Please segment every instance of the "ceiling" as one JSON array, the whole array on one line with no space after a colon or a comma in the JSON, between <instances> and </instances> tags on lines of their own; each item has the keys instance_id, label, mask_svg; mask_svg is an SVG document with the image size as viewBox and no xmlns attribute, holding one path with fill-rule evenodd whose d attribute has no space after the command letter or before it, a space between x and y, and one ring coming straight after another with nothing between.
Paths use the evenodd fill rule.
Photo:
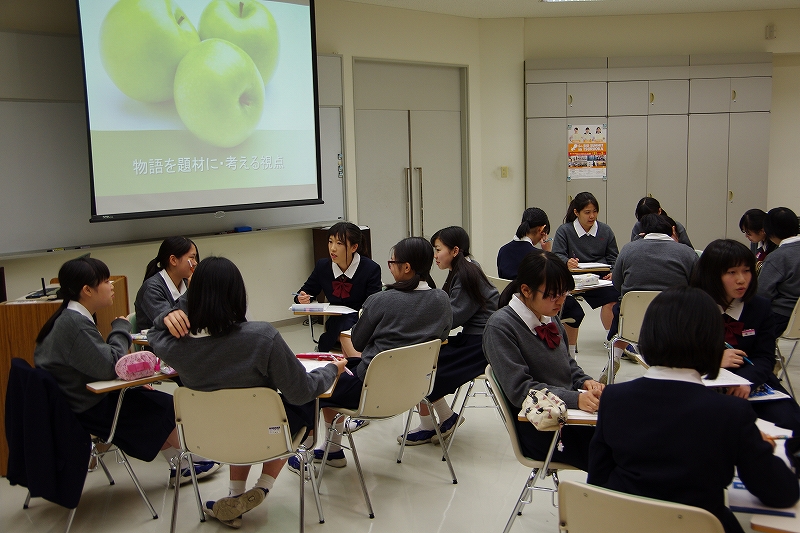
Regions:
<instances>
[{"instance_id":1,"label":"ceiling","mask_svg":"<svg viewBox=\"0 0 800 533\"><path fill-rule=\"evenodd\" d=\"M605 0L586 2L543 3L537 0L347 0L357 3L391 7L474 18L512 18L623 15L739 11L800 8L800 0ZM79 32L74 0L0 0L0 30L7 30L75 35Z\"/></svg>"}]
</instances>

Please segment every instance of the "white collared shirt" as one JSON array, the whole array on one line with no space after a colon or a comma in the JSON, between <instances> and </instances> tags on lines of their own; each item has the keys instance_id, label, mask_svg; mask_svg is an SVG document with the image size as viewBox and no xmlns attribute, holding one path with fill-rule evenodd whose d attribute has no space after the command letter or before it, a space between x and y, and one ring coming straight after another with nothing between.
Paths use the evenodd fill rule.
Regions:
<instances>
[{"instance_id":1,"label":"white collared shirt","mask_svg":"<svg viewBox=\"0 0 800 533\"><path fill-rule=\"evenodd\" d=\"M427 282L425 281L420 281L416 288L413 290L431 290L431 288Z\"/></svg>"},{"instance_id":2,"label":"white collared shirt","mask_svg":"<svg viewBox=\"0 0 800 533\"><path fill-rule=\"evenodd\" d=\"M204 328L204 329L196 333L191 333L190 332L189 337L194 338L199 338L210 337L210 333L209 333L207 328Z\"/></svg>"},{"instance_id":3,"label":"white collared shirt","mask_svg":"<svg viewBox=\"0 0 800 533\"><path fill-rule=\"evenodd\" d=\"M517 237L516 234L513 237L513 241L526 241L533 245L532 239L526 235L521 238Z\"/></svg>"},{"instance_id":4,"label":"white collared shirt","mask_svg":"<svg viewBox=\"0 0 800 533\"><path fill-rule=\"evenodd\" d=\"M728 309L723 309L722 306L717 305L720 309L722 314L726 314L730 317L735 320L739 320L740 317L743 310L744 302L738 298L733 301Z\"/></svg>"},{"instance_id":5,"label":"white collared shirt","mask_svg":"<svg viewBox=\"0 0 800 533\"><path fill-rule=\"evenodd\" d=\"M595 221L589 231L585 231L577 218L573 222L573 226L579 238L585 235L589 235L593 237L597 236L598 229L598 225L597 221Z\"/></svg>"},{"instance_id":6,"label":"white collared shirt","mask_svg":"<svg viewBox=\"0 0 800 533\"><path fill-rule=\"evenodd\" d=\"M785 244L789 244L800 241L800 235L795 235L797 236L788 237L784 239L780 242L779 246L783 246Z\"/></svg>"},{"instance_id":7,"label":"white collared shirt","mask_svg":"<svg viewBox=\"0 0 800 533\"><path fill-rule=\"evenodd\" d=\"M644 375L645 378L663 380L668 380L685 382L703 385L700 373L694 369L686 368L676 368L660 366L650 366Z\"/></svg>"},{"instance_id":8,"label":"white collared shirt","mask_svg":"<svg viewBox=\"0 0 800 533\"><path fill-rule=\"evenodd\" d=\"M642 238L648 240L675 241L671 236L661 233L649 233Z\"/></svg>"},{"instance_id":9,"label":"white collared shirt","mask_svg":"<svg viewBox=\"0 0 800 533\"><path fill-rule=\"evenodd\" d=\"M81 304L77 301L73 300L70 300L67 305L67 309L72 310L78 312L86 317L94 323L94 319L91 313Z\"/></svg>"},{"instance_id":10,"label":"white collared shirt","mask_svg":"<svg viewBox=\"0 0 800 533\"><path fill-rule=\"evenodd\" d=\"M342 271L338 264L332 261L332 268L334 279L338 279L340 276L345 275L348 279L352 279L357 269L360 262L360 255L356 252L353 256L351 263L346 271Z\"/></svg>"},{"instance_id":11,"label":"white collared shirt","mask_svg":"<svg viewBox=\"0 0 800 533\"><path fill-rule=\"evenodd\" d=\"M536 336L535 327L548 324L552 321L552 318L547 316L542 316L541 322L536 316L524 303L521 299L519 293L515 293L508 304L520 317L534 334Z\"/></svg>"},{"instance_id":12,"label":"white collared shirt","mask_svg":"<svg viewBox=\"0 0 800 533\"><path fill-rule=\"evenodd\" d=\"M165 269L162 269L159 273L164 280L174 300L178 300L179 297L186 292L187 288L184 281L182 279L180 286L176 287L172 280Z\"/></svg>"}]
</instances>

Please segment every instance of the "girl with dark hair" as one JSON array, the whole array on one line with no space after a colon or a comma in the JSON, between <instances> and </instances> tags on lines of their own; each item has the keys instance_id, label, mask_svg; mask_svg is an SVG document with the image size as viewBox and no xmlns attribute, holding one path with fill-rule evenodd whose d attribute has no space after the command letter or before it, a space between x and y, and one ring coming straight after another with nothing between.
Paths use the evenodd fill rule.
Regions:
<instances>
[{"instance_id":1,"label":"girl with dark hair","mask_svg":"<svg viewBox=\"0 0 800 533\"><path fill-rule=\"evenodd\" d=\"M340 222L330 227L328 234L328 248L330 257L319 260L310 276L300 289L295 299L295 303L308 304L322 292L331 304L346 306L359 311L367 297L381 290L381 272L379 264L357 252L362 249L363 237L359 227L349 222ZM320 336L318 347L319 351L329 351L338 341L346 357L359 357L359 352L354 349L350 338L341 335L341 332L349 329L354 325L358 317L357 313L326 317L325 332Z\"/></svg>"},{"instance_id":2,"label":"girl with dark hair","mask_svg":"<svg viewBox=\"0 0 800 533\"><path fill-rule=\"evenodd\" d=\"M178 300L178 308L157 318L153 328L148 333L148 341L156 354L178 371L185 386L202 392L230 388L266 387L280 390L292 434L314 425L314 399L332 385L337 375L343 371L346 361L341 359L308 373L275 328L267 322L250 322L246 320L247 296L242 275L234 263L223 257L208 257L198 264L186 296ZM231 465L228 497L205 503L204 512L233 527L240 527L240 515L261 503L272 488L285 460L263 463L261 475L252 489L245 490L250 465ZM231 428L234 439L236 428Z\"/></svg>"},{"instance_id":3,"label":"girl with dark hair","mask_svg":"<svg viewBox=\"0 0 800 533\"><path fill-rule=\"evenodd\" d=\"M577 269L580 262L602 263L609 265L612 271L619 252L613 232L609 226L597 220L599 204L596 198L590 192L581 192L575 196L569 206L562 225L556 231L553 248L553 252L572 269ZM602 287L587 292L582 295L585 301L594 309L601 307L601 321L605 329L609 331L613 318L613 307L620 297L619 292L612 287ZM613 276L609 273L603 279L610 280Z\"/></svg>"},{"instance_id":4,"label":"girl with dark hair","mask_svg":"<svg viewBox=\"0 0 800 533\"><path fill-rule=\"evenodd\" d=\"M320 405L324 407L334 406L355 409L359 405L363 383L368 366L373 358L382 351L448 337L453 316L448 296L444 291L430 287L428 282L434 254L431 244L422 237L409 237L398 242L392 250L388 266L396 283L387 286L387 290L375 293L368 297L364 303L361 315L352 329L351 337L353 345L360 353L360 359L351 359L348 365L354 375L342 374L330 398L321 400ZM347 462L341 446L341 437L344 429L342 421L333 436L326 465L340 468L346 466ZM326 434L335 415L332 409L323 409L326 425ZM316 449L314 461L321 462L324 455L324 449ZM289 467L299 474L299 462L289 459Z\"/></svg>"},{"instance_id":5,"label":"girl with dark hair","mask_svg":"<svg viewBox=\"0 0 800 533\"><path fill-rule=\"evenodd\" d=\"M746 399L756 390L765 385L787 394L774 372L776 333L769 300L756 295L758 279L755 275L755 257L743 244L729 239L712 241L707 247L697 263L692 276L692 285L705 291L718 305L724 321L725 340L728 347L723 353L721 366L747 379L753 384L727 388L727 394ZM759 417L800 434L800 406L790 397L786 399L750 402Z\"/></svg>"},{"instance_id":6,"label":"girl with dark hair","mask_svg":"<svg viewBox=\"0 0 800 533\"><path fill-rule=\"evenodd\" d=\"M541 250L551 251L552 245L552 239L548 237L550 229L549 217L541 208L527 208L522 217L522 221L516 232L514 239L499 250L497 260L498 274L500 278L511 280L515 279L520 265L525 256L535 249L536 244L541 243ZM583 309L574 297L570 295L566 298L561 315L562 322L567 334L569 350L572 357L576 357L577 351L578 329L585 315Z\"/></svg>"},{"instance_id":7,"label":"girl with dark hair","mask_svg":"<svg viewBox=\"0 0 800 533\"><path fill-rule=\"evenodd\" d=\"M558 314L569 291L574 288L574 281L565 263L551 252L535 251L527 255L521 264L517 278L507 286L500 298L501 308L489 318L484 332L483 343L484 351L512 412L518 412L530 389L540 390L546 388L563 400L569 408L593 412L598 410L604 386L587 375L570 355L564 341L565 332L558 318ZM588 468L588 449L594 428L583 426L564 426L561 435L561 444L553 453L552 460L572 465L583 470ZM536 460L543 460L547 455L552 439L552 432L539 432L529 421L515 421L523 455Z\"/></svg>"},{"instance_id":8,"label":"girl with dark hair","mask_svg":"<svg viewBox=\"0 0 800 533\"><path fill-rule=\"evenodd\" d=\"M111 332L106 340L102 338L93 317L97 310L113 305L114 289L107 266L95 258L78 258L65 262L59 270L59 295L63 303L42 328L37 337L34 358L35 365L48 372L54 377L81 425L90 433L102 438L108 438L115 414L119 391L98 395L87 390L86 384L96 381L117 379L115 365L120 358L128 353L131 343L130 324L123 316L113 320ZM180 446L175 428L175 417L171 395L143 388L132 388L126 392L113 439L114 444L131 456L144 461L152 461L160 451L168 461L178 456ZM195 463L195 473L208 475L219 468L214 462ZM182 469L181 482L190 478L189 469ZM172 478L176 474L173 467Z\"/></svg>"},{"instance_id":9,"label":"girl with dark hair","mask_svg":"<svg viewBox=\"0 0 800 533\"><path fill-rule=\"evenodd\" d=\"M756 264L755 272L757 275L760 271L764 260L768 254L778 247L777 245L767 238L764 228L764 223L767 213L760 209L750 209L744 213L739 222L739 228L745 236L755 247L754 254L755 252Z\"/></svg>"},{"instance_id":10,"label":"girl with dark hair","mask_svg":"<svg viewBox=\"0 0 800 533\"><path fill-rule=\"evenodd\" d=\"M171 310L180 296L185 293L194 270L199 260L198 250L194 242L186 237L178 236L165 238L159 247L158 254L147 266L143 284L137 294L134 304L136 315L136 326L139 331L144 331L152 327L155 318L166 311Z\"/></svg>"},{"instance_id":11,"label":"girl with dark hair","mask_svg":"<svg viewBox=\"0 0 800 533\"><path fill-rule=\"evenodd\" d=\"M739 533L743 531L737 519L725 505L725 488L731 483L735 469L748 490L769 507L791 507L798 499L798 483L794 473L775 455L769 439L761 435L755 423L757 416L745 400L716 392L702 384L701 375L707 372L712 379L717 374L724 348L723 322L717 305L707 294L696 288L685 287L665 290L652 301L644 315L639 342L640 351L650 367L642 378L610 386L605 390L589 458L588 483L631 494L694 506L708 510L719 519L727 533Z\"/></svg>"},{"instance_id":12,"label":"girl with dark hair","mask_svg":"<svg viewBox=\"0 0 800 533\"><path fill-rule=\"evenodd\" d=\"M641 225L641 218L648 214L656 214L668 216L666 212L662 209L658 200L652 197L643 197L637 204L635 211L635 216L637 221L634 225L631 232L631 241L638 240L644 236ZM679 242L688 246L693 249L694 248L683 225L676 221L673 221L677 234Z\"/></svg>"},{"instance_id":13,"label":"girl with dark hair","mask_svg":"<svg viewBox=\"0 0 800 533\"><path fill-rule=\"evenodd\" d=\"M791 209L784 207L770 209L764 220L764 229L769 240L776 244L777 248L766 257L759 273L759 287L758 294L772 301L772 311L776 329L776 334L780 336L785 330L800 294L800 236L798 232L798 217Z\"/></svg>"},{"instance_id":14,"label":"girl with dark hair","mask_svg":"<svg viewBox=\"0 0 800 533\"><path fill-rule=\"evenodd\" d=\"M435 383L433 389L427 399L431 401L441 423L440 430L442 438L447 438L464 419L452 411L445 396L454 392L463 384L482 374L487 364L482 348L482 335L488 317L497 310L499 294L497 290L486 277L477 261L470 255L468 234L462 227L451 226L435 232L429 241L434 248L434 259L439 269L449 271L443 289L448 294L452 311L452 328L462 327L462 331L448 339L448 343L442 346L439 355ZM416 445L438 441L433 420L425 403L419 404L420 426L408 432L406 445ZM398 442L402 443L403 436L399 435Z\"/></svg>"}]
</instances>

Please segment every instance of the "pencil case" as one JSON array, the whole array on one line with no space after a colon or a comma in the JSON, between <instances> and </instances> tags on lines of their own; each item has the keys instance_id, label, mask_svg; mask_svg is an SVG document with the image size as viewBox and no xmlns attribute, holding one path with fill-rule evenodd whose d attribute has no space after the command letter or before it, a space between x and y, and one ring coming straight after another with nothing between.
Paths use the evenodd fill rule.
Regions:
<instances>
[{"instance_id":1,"label":"pencil case","mask_svg":"<svg viewBox=\"0 0 800 533\"><path fill-rule=\"evenodd\" d=\"M139 351L124 356L118 360L115 366L116 373L119 378L126 381L130 381L151 376L160 370L160 363L157 357L151 351Z\"/></svg>"}]
</instances>

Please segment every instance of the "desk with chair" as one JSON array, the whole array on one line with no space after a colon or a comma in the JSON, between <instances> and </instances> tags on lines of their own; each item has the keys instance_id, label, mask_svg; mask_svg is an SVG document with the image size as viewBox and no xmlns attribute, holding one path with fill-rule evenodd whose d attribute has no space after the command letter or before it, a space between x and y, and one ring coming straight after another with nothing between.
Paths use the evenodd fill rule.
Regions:
<instances>
[{"instance_id":1,"label":"desk with chair","mask_svg":"<svg viewBox=\"0 0 800 533\"><path fill-rule=\"evenodd\" d=\"M307 316L310 330L311 338L314 343L318 343L318 340L314 338L313 321L313 317L318 316L340 316L346 314L357 313L357 311L346 306L332 305L328 303L316 304L294 304L290 309L295 316ZM310 309L301 309L305 305ZM321 305L323 309L318 309Z\"/></svg>"}]
</instances>

